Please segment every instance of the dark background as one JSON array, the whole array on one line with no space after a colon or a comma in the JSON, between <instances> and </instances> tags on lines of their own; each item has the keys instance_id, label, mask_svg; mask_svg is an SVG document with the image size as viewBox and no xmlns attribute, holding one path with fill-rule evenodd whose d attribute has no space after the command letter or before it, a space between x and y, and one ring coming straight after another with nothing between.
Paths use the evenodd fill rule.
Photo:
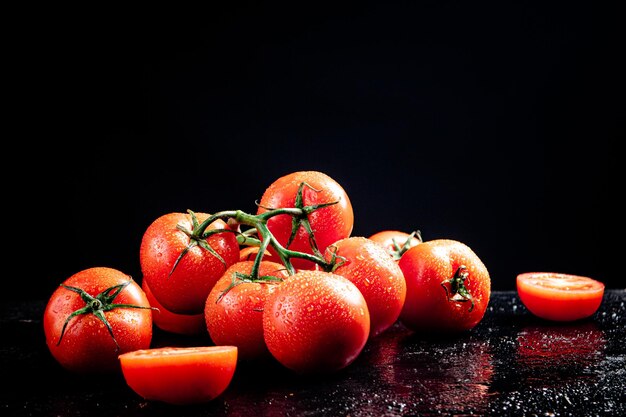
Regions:
<instances>
[{"instance_id":1,"label":"dark background","mask_svg":"<svg viewBox=\"0 0 626 417\"><path fill-rule=\"evenodd\" d=\"M404 2L322 4L309 2L296 7L275 3L240 3L216 6L204 10L76 8L22 11L6 18L13 23L4 50L9 109L6 138L3 169L5 226L5 298L47 298L61 281L83 268L108 265L141 279L138 255L141 236L150 222L166 212L191 210L211 212L234 209L252 212L265 188L278 177L295 170L320 170L341 183L351 198L355 214L354 234L367 236L382 229L421 230L424 239L453 238L470 245L489 268L493 290L513 290L517 273L544 270L591 276L614 288L624 288L617 227L621 227L623 183L616 178L622 170L617 143L625 138L623 21L617 12L599 2Z\"/></svg>"}]
</instances>

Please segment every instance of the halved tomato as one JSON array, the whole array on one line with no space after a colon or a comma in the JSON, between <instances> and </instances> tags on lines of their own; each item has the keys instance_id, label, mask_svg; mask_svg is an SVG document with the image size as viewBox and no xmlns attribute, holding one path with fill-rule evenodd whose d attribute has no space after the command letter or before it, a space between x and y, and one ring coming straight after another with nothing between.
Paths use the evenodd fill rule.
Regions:
<instances>
[{"instance_id":1,"label":"halved tomato","mask_svg":"<svg viewBox=\"0 0 626 417\"><path fill-rule=\"evenodd\" d=\"M600 306L603 298L605 286L603 283L588 277L562 273L546 272L527 272L518 275L516 280L518 294L522 302L531 313L541 318L554 321L572 321L586 318L594 314Z\"/></svg>"},{"instance_id":2,"label":"halved tomato","mask_svg":"<svg viewBox=\"0 0 626 417\"><path fill-rule=\"evenodd\" d=\"M164 347L138 350L119 355L123 375L129 387L146 400L152 400L178 405L208 402L224 392L233 378L237 362L237 346L203 346L199 347Z\"/></svg>"}]
</instances>

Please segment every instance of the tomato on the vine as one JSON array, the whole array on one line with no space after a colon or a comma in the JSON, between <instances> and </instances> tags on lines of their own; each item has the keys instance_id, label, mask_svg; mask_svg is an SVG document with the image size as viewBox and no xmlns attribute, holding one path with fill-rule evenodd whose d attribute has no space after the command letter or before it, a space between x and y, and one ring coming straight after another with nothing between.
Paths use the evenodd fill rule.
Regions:
<instances>
[{"instance_id":1,"label":"tomato on the vine","mask_svg":"<svg viewBox=\"0 0 626 417\"><path fill-rule=\"evenodd\" d=\"M143 278L148 284L155 298L169 311L180 314L203 314L205 301L211 289L228 267L239 260L239 245L235 234L223 220L217 219L206 228L207 237L194 235L198 230L199 224L208 218L208 213L179 213L175 212L162 215L149 225L142 238L140 249L140 262Z\"/></svg>"},{"instance_id":2,"label":"tomato on the vine","mask_svg":"<svg viewBox=\"0 0 626 417\"><path fill-rule=\"evenodd\" d=\"M486 267L476 253L464 243L450 239L437 239L421 243L407 251L398 262L403 272L407 286L407 294L400 320L406 327L416 331L451 332L470 330L482 320L488 305L491 289L490 275Z\"/></svg>"},{"instance_id":3,"label":"tomato on the vine","mask_svg":"<svg viewBox=\"0 0 626 417\"><path fill-rule=\"evenodd\" d=\"M396 230L383 230L370 235L369 239L382 244L397 262L405 252L412 247L422 242L421 235L418 230L412 233Z\"/></svg>"},{"instance_id":4,"label":"tomato on the vine","mask_svg":"<svg viewBox=\"0 0 626 417\"><path fill-rule=\"evenodd\" d=\"M118 354L149 347L152 339L152 313L150 304L141 286L128 275L116 269L107 267L94 267L77 272L65 280L51 295L44 310L43 323L46 343L53 357L65 368L73 372L86 373L98 373L119 371Z\"/></svg>"},{"instance_id":5,"label":"tomato on the vine","mask_svg":"<svg viewBox=\"0 0 626 417\"><path fill-rule=\"evenodd\" d=\"M346 278L353 282L362 293L367 303L370 316L370 336L374 337L383 332L397 321L403 306L406 295L406 285L403 273L398 264L389 254L384 246L367 238L354 236L336 241L326 249L325 258L329 261L336 258L337 266L333 272Z\"/></svg>"},{"instance_id":6,"label":"tomato on the vine","mask_svg":"<svg viewBox=\"0 0 626 417\"><path fill-rule=\"evenodd\" d=\"M296 171L283 176L274 181L264 192L259 202L257 213L262 213L270 209L283 208L303 208L309 206L320 206L306 215L299 218L294 218L286 214L277 215L268 220L267 227L281 245L291 250L310 254L315 253L315 246L318 250L318 255L323 254L327 246L343 238L350 236L353 228L354 219L352 205L347 193L338 182L326 174L318 171ZM316 263L307 260L294 258L291 262L296 269L316 269ZM270 246L268 251L275 252L274 248Z\"/></svg>"},{"instance_id":7,"label":"tomato on the vine","mask_svg":"<svg viewBox=\"0 0 626 417\"><path fill-rule=\"evenodd\" d=\"M263 317L264 338L270 352L279 363L298 373L325 373L337 371L351 364L360 354L368 339L370 328L370 317L366 301L356 285L344 277L328 272L309 270L301 270L278 285L268 297L264 306Z\"/></svg>"},{"instance_id":8,"label":"tomato on the vine","mask_svg":"<svg viewBox=\"0 0 626 417\"><path fill-rule=\"evenodd\" d=\"M594 314L600 306L603 298L605 286L603 283L589 277L562 273L546 272L528 272L519 274L516 280L517 292L522 302L531 313L541 318L554 321L572 321L587 318Z\"/></svg>"},{"instance_id":9,"label":"tomato on the vine","mask_svg":"<svg viewBox=\"0 0 626 417\"><path fill-rule=\"evenodd\" d=\"M283 280L288 277L284 265L268 261L261 261L259 265L258 276L257 280L250 280L249 276L253 269L254 261L240 261L230 267L215 285L207 298L204 313L206 328L213 342L217 345L233 345L238 347L239 358L246 360L261 358L270 356L264 340L262 315L265 302L268 296L277 286Z\"/></svg>"},{"instance_id":10,"label":"tomato on the vine","mask_svg":"<svg viewBox=\"0 0 626 417\"><path fill-rule=\"evenodd\" d=\"M199 347L164 347L138 350L120 355L119 359L123 375L129 387L144 399L178 405L198 404L210 401L222 394L230 384L235 373L237 362L237 348L233 346L201 346Z\"/></svg>"},{"instance_id":11,"label":"tomato on the vine","mask_svg":"<svg viewBox=\"0 0 626 417\"><path fill-rule=\"evenodd\" d=\"M204 316L202 313L196 314L180 314L171 312L159 303L152 293L145 279L144 278L141 285L153 310L152 316L153 324L158 328L166 332L184 335L199 335L206 331Z\"/></svg>"}]
</instances>

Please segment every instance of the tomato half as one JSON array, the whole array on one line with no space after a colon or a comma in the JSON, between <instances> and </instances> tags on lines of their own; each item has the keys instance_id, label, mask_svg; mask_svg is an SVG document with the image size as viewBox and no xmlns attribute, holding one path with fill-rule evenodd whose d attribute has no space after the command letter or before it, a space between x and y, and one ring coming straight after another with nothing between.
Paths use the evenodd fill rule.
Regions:
<instances>
[{"instance_id":1,"label":"tomato half","mask_svg":"<svg viewBox=\"0 0 626 417\"><path fill-rule=\"evenodd\" d=\"M588 277L562 273L546 272L527 272L518 275L516 280L517 292L522 302L531 313L541 318L554 321L573 321L589 317L597 311L601 304L603 298L605 286L603 283Z\"/></svg>"},{"instance_id":2,"label":"tomato half","mask_svg":"<svg viewBox=\"0 0 626 417\"><path fill-rule=\"evenodd\" d=\"M200 347L165 347L139 350L120 355L119 359L124 377L129 387L144 399L180 405L207 402L214 399L224 392L229 385L235 373L237 361L237 348L233 346L202 346Z\"/></svg>"},{"instance_id":3,"label":"tomato half","mask_svg":"<svg viewBox=\"0 0 626 417\"><path fill-rule=\"evenodd\" d=\"M292 241L290 241L294 224L293 219L290 215L283 214L270 218L267 223L267 227L280 244L292 250L312 254L311 239L304 224L307 220L313 232L316 244L322 255L327 246L340 239L348 237L352 233L354 218L351 202L346 192L337 181L322 172L314 171L296 171L288 174L277 179L265 190L258 204L258 214L273 208L296 208L296 198L302 185L302 206L311 206L329 203L337 203L324 207L318 208L309 214L297 224L297 229ZM316 269L316 264L310 261L297 258L292 258L292 265L297 269ZM268 250L275 253L271 245Z\"/></svg>"},{"instance_id":4,"label":"tomato half","mask_svg":"<svg viewBox=\"0 0 626 417\"><path fill-rule=\"evenodd\" d=\"M44 312L43 321L46 343L53 357L65 368L71 371L85 373L119 371L118 354L149 347L152 339L153 327L151 306L142 288L128 275L116 269L105 267L94 267L77 272L65 280L53 293L49 299Z\"/></svg>"}]
</instances>

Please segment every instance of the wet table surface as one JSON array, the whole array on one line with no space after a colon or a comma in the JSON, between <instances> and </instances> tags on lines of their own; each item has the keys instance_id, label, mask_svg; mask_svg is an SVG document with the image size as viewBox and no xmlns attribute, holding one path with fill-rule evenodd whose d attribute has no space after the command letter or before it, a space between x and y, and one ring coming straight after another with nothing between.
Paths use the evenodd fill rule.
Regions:
<instances>
[{"instance_id":1,"label":"wet table surface","mask_svg":"<svg viewBox=\"0 0 626 417\"><path fill-rule=\"evenodd\" d=\"M430 338L415 334L397 324L378 338L370 340L355 362L336 374L316 377L296 375L274 362L240 364L228 389L210 403L191 406L175 406L142 400L126 385L121 374L95 378L82 377L63 371L50 355L45 344L42 323L44 301L5 301L0 303L0 364L5 389L0 390L0 415L7 416L386 416L450 416L469 415L554 416L625 416L626 410L626 290L608 290L600 310L589 319L569 324L549 323L533 317L523 306L515 292L494 292L487 313L479 325L467 333L449 338ZM154 346L211 344L207 336L191 338L166 334L156 329L153 338Z\"/></svg>"}]
</instances>

